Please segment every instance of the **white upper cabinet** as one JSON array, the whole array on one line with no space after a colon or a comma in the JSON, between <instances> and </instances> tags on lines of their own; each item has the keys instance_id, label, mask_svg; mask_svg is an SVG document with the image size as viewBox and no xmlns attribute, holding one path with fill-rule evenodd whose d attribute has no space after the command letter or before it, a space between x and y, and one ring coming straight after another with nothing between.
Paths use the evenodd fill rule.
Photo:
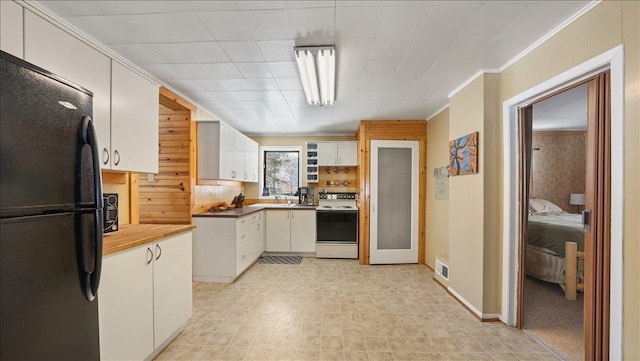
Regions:
<instances>
[{"instance_id":1,"label":"white upper cabinet","mask_svg":"<svg viewBox=\"0 0 640 361\"><path fill-rule=\"evenodd\" d=\"M358 163L357 154L358 156L357 147L357 142L353 141L348 141L344 142L317 142L317 153L318 165L322 166L343 165L352 165L356 166Z\"/></svg>"},{"instance_id":2,"label":"white upper cabinet","mask_svg":"<svg viewBox=\"0 0 640 361\"><path fill-rule=\"evenodd\" d=\"M219 122L197 122L198 145L198 179L207 180L229 180L247 182L258 182L258 144L235 130Z\"/></svg>"},{"instance_id":3,"label":"white upper cabinet","mask_svg":"<svg viewBox=\"0 0 640 361\"><path fill-rule=\"evenodd\" d=\"M158 86L117 62L113 60L112 64L111 115L111 170L134 171L146 173L158 173L159 131L159 97Z\"/></svg>"},{"instance_id":4,"label":"white upper cabinet","mask_svg":"<svg viewBox=\"0 0 640 361\"><path fill-rule=\"evenodd\" d=\"M110 109L111 103L111 59L50 23L29 11L25 11L25 21L24 50L25 60L75 83L93 92L93 118L98 138L98 144L101 149L100 158L103 169L110 169L109 161L111 149Z\"/></svg>"},{"instance_id":5,"label":"white upper cabinet","mask_svg":"<svg viewBox=\"0 0 640 361\"><path fill-rule=\"evenodd\" d=\"M24 10L24 59L31 63L77 84L93 92L93 118L98 138L98 144L101 149L100 158L102 169L151 173L158 173L158 86L73 36L31 12ZM4 1L3 6L2 25L4 30Z\"/></svg>"},{"instance_id":6,"label":"white upper cabinet","mask_svg":"<svg viewBox=\"0 0 640 361\"><path fill-rule=\"evenodd\" d=\"M12 1L0 1L0 49L10 54L19 58L23 58L23 7Z\"/></svg>"}]
</instances>

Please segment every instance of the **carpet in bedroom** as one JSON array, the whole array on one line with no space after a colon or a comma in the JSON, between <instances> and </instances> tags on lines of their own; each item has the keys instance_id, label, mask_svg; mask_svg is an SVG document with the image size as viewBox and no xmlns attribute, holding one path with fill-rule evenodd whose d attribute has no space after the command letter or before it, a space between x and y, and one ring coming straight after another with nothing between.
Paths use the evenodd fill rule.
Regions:
<instances>
[{"instance_id":1,"label":"carpet in bedroom","mask_svg":"<svg viewBox=\"0 0 640 361\"><path fill-rule=\"evenodd\" d=\"M569 300L564 297L564 292L559 285L537 280L526 276L524 294L524 314L523 321L524 329L567 361L583 360L583 302L584 298L582 293L578 293L578 298L574 301Z\"/></svg>"}]
</instances>

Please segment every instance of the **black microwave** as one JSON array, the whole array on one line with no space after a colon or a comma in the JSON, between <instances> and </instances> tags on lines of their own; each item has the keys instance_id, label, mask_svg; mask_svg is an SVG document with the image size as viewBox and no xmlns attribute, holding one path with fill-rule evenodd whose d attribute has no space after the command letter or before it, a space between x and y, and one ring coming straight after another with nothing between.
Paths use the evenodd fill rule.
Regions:
<instances>
[{"instance_id":1,"label":"black microwave","mask_svg":"<svg viewBox=\"0 0 640 361\"><path fill-rule=\"evenodd\" d=\"M113 232L118 230L118 193L103 193L103 201L104 205L103 214L103 233Z\"/></svg>"}]
</instances>

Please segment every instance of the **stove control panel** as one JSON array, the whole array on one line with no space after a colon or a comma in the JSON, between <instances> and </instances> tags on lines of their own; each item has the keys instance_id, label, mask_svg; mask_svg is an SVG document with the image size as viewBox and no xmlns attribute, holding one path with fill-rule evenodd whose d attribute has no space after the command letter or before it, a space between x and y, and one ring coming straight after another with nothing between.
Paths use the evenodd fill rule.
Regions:
<instances>
[{"instance_id":1,"label":"stove control panel","mask_svg":"<svg viewBox=\"0 0 640 361\"><path fill-rule=\"evenodd\" d=\"M318 195L319 199L324 200L355 200L356 198L356 193L333 193L323 192Z\"/></svg>"}]
</instances>

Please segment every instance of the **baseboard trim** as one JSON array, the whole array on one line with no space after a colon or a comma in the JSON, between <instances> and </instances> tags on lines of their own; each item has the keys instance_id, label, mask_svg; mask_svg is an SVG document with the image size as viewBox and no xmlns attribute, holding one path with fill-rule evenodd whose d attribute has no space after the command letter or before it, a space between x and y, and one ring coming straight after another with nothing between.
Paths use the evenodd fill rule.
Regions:
<instances>
[{"instance_id":1,"label":"baseboard trim","mask_svg":"<svg viewBox=\"0 0 640 361\"><path fill-rule=\"evenodd\" d=\"M469 311L481 322L502 322L499 318L499 314L491 313L490 315L489 313L485 314L481 312L454 290L450 287L447 287L447 292L451 295Z\"/></svg>"}]
</instances>

